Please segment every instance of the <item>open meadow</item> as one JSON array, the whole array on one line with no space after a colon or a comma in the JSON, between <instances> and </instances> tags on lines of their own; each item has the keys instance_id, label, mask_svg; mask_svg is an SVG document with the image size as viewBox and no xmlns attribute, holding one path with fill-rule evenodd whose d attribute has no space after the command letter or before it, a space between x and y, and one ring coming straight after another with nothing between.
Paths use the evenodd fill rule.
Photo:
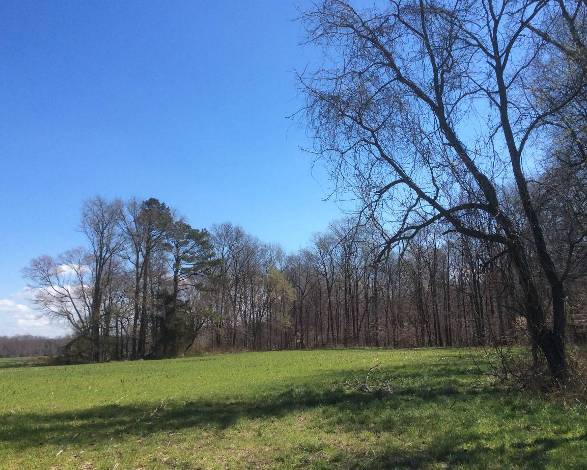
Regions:
<instances>
[{"instance_id":1,"label":"open meadow","mask_svg":"<svg viewBox=\"0 0 587 470\"><path fill-rule=\"evenodd\" d=\"M587 413L583 405L567 406L499 389L483 371L487 366L480 351L448 349L374 350L326 350L228 354L159 361L119 362L70 366L26 367L26 363L5 360L0 365L0 469L42 468L67 469L259 468L575 468L587 468Z\"/></svg>"}]
</instances>

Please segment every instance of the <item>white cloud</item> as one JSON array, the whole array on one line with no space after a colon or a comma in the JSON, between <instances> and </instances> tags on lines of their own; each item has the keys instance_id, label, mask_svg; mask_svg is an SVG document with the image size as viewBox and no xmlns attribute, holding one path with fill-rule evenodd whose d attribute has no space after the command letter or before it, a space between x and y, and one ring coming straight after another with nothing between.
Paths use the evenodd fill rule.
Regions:
<instances>
[{"instance_id":1,"label":"white cloud","mask_svg":"<svg viewBox=\"0 0 587 470\"><path fill-rule=\"evenodd\" d=\"M58 322L50 320L35 309L32 303L32 289L25 288L6 298L0 298L0 335L7 336L26 334L53 337L62 336L69 333L69 329L64 325Z\"/></svg>"},{"instance_id":2,"label":"white cloud","mask_svg":"<svg viewBox=\"0 0 587 470\"><path fill-rule=\"evenodd\" d=\"M78 272L86 274L90 272L89 266L80 264L75 264L69 263L71 264L61 264L56 267L57 273L66 276L70 276L77 275Z\"/></svg>"}]
</instances>

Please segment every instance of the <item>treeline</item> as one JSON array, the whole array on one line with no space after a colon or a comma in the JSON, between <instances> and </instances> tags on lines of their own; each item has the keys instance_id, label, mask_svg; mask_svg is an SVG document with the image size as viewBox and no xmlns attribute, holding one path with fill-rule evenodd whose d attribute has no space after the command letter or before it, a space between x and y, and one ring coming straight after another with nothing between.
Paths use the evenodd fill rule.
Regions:
<instances>
[{"instance_id":1,"label":"treeline","mask_svg":"<svg viewBox=\"0 0 587 470\"><path fill-rule=\"evenodd\" d=\"M0 336L0 357L16 357L39 356L54 356L58 355L69 340L68 338L50 338L28 335L19 335L10 337L4 336Z\"/></svg>"},{"instance_id":2,"label":"treeline","mask_svg":"<svg viewBox=\"0 0 587 470\"><path fill-rule=\"evenodd\" d=\"M373 227L349 219L331 225L327 232L316 236L308 247L295 254L284 256L281 250L244 234L240 228L228 224L213 228L211 240L219 262L217 275L210 284L207 310L212 313L199 338L199 345L206 348L235 349L274 349L341 346L415 347L426 346L457 346L502 344L528 340L523 300L509 256L493 244L474 240L452 233L446 233L441 226L419 232L418 236L387 251L384 240ZM582 297L586 284L578 278L569 284L569 321L584 312ZM542 302L549 303L546 295Z\"/></svg>"},{"instance_id":3,"label":"treeline","mask_svg":"<svg viewBox=\"0 0 587 470\"><path fill-rule=\"evenodd\" d=\"M223 270L219 278L223 280L212 289L215 320L207 325L208 336L201 338L203 344L215 347L262 349L338 346L383 346L387 347L450 346L486 344L490 341L508 341L516 330L515 293L509 288L511 272L506 265L487 270L480 262L488 247L474 246L465 239L433 232L398 249L382 253L381 243L368 228L358 226L349 220L332 225L329 231L315 237L311 246L293 255L282 257L279 251L244 235L240 229L226 224L213 230L214 247L221 255Z\"/></svg>"},{"instance_id":4,"label":"treeline","mask_svg":"<svg viewBox=\"0 0 587 470\"><path fill-rule=\"evenodd\" d=\"M81 226L89 246L73 249L55 258L46 256L33 259L25 272L36 290L36 303L45 314L67 320L78 340L66 344L65 353L87 360L132 359L176 356L194 347L223 350L253 349L258 350L344 346L370 346L397 347L478 345L516 341L526 331L523 306L508 256L492 244L443 231L441 226L419 231L418 236L385 250L385 240L375 227L349 219L331 225L327 232L315 236L309 247L288 256L280 247L261 242L230 223L214 226L211 230L195 229L165 204L155 199L124 202L96 198L84 203ZM572 287L569 299L572 312L582 313L581 295L585 285Z\"/></svg>"},{"instance_id":5,"label":"treeline","mask_svg":"<svg viewBox=\"0 0 587 470\"><path fill-rule=\"evenodd\" d=\"M68 320L93 359L159 357L178 354L192 347L263 349L366 345L395 346L463 345L516 341L518 331L530 337L534 372L546 363L553 382L560 384L570 379L566 340L581 333L575 325L584 324L587 265L587 11L585 1L533 2L433 2L387 2L362 9L347 0L315 2L302 16L308 43L326 51L323 62L298 77L306 102L300 113L312 137L312 152L331 168L335 189L356 201L357 218L337 223L300 252L288 255L228 224L207 230L194 229L158 200L121 202L96 199L85 205L81 224L89 245L56 258L35 259L26 273L38 289L37 302L44 311Z\"/></svg>"}]
</instances>

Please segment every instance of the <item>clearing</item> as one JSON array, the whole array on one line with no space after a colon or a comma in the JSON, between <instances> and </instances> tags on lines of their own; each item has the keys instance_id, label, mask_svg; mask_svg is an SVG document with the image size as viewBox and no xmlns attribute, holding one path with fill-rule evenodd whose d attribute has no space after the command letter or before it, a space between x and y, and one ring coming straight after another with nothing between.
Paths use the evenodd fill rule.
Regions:
<instances>
[{"instance_id":1,"label":"clearing","mask_svg":"<svg viewBox=\"0 0 587 470\"><path fill-rule=\"evenodd\" d=\"M581 403L566 407L540 398L509 392L493 386L483 371L487 365L480 350L447 349L395 350L357 349L225 354L170 360L108 363L73 366L26 367L26 362L0 360L0 469L43 468L123 469L142 468L444 468L448 467L485 468L587 468L587 412ZM367 386L363 385L368 371L373 367Z\"/></svg>"}]
</instances>

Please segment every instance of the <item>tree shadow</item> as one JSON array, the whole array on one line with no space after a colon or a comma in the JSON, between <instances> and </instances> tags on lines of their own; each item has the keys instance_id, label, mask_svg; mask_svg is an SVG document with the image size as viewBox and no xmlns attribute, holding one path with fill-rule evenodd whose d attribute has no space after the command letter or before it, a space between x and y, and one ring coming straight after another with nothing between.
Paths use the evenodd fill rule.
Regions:
<instances>
[{"instance_id":1,"label":"tree shadow","mask_svg":"<svg viewBox=\"0 0 587 470\"><path fill-rule=\"evenodd\" d=\"M79 410L56 412L7 413L0 416L0 441L22 448L49 443L74 443L79 444L96 443L127 435L146 435L159 432L172 432L187 428L203 428L226 429L242 419L277 418L307 409L322 408L323 419L329 419L329 415L336 416L345 411L368 410L371 403L384 403L388 406L399 406L401 402L410 402L409 407L415 406L415 400L424 401L435 400L461 394L461 399L477 392L473 390L459 391L446 380L446 374L467 374L456 367L432 366L425 373L426 381L436 385L425 387L401 385L390 394L377 389L367 393L349 388L348 383L350 379L364 380L366 371L362 369L342 371L304 377L303 383L291 388L285 384L276 386L261 397L246 399L230 399L151 402L127 405L111 404ZM421 377L424 371L402 366L384 369L378 372L377 379L411 383L415 377Z\"/></svg>"},{"instance_id":2,"label":"tree shadow","mask_svg":"<svg viewBox=\"0 0 587 470\"><path fill-rule=\"evenodd\" d=\"M293 389L284 384L263 395L242 399L220 398L121 405L111 404L74 411L5 414L0 416L0 443L19 451L45 445L72 446L102 445L132 437L143 437L160 433L173 433L188 429L197 429L222 432L245 420L280 418L307 411L312 411L313 425L326 432L369 433L373 435L401 435L402 426L420 430L432 437L413 447L379 445L366 453L345 450L328 458L328 466L347 468L420 468L428 466L481 466L495 460L506 450L499 438L489 446L486 435L481 435L471 427L469 412L480 407L504 422L514 420L533 410L520 408L520 402L508 392L485 385L459 387L458 378L471 375L470 364L454 365L439 363L417 368L406 366L382 368L372 380L372 384L367 391L351 387L349 379L366 379L366 370L356 370L304 377L304 382ZM541 468L548 463L547 451L572 442L587 439L587 433L576 437L565 437L561 428L561 436L544 438L540 433L524 434L526 441L520 436L506 447L508 459L515 465ZM453 412L463 419L451 428L440 422ZM423 376L426 387L413 382ZM378 387L381 382L391 383L389 388ZM432 420L437 416L436 428Z\"/></svg>"},{"instance_id":3,"label":"tree shadow","mask_svg":"<svg viewBox=\"0 0 587 470\"><path fill-rule=\"evenodd\" d=\"M94 407L83 410L52 413L29 413L5 414L0 416L0 441L21 449L51 443L84 444L101 442L124 436L137 435L141 436L161 432L175 432L187 428L209 428L223 431L243 419L278 418L297 411L323 406L341 406L350 407L361 406L373 398L367 395L349 393L340 389L320 392L309 390L292 390L283 392L262 400L196 400L177 402L146 403L139 405L107 405Z\"/></svg>"},{"instance_id":4,"label":"tree shadow","mask_svg":"<svg viewBox=\"0 0 587 470\"><path fill-rule=\"evenodd\" d=\"M484 444L480 438L459 436L441 437L430 445L420 449L411 451L406 449L398 450L390 449L369 453L348 453L338 456L338 462L343 468L369 470L386 469L453 468L501 468L505 465L509 468L522 468L543 469L552 467L547 452L558 447L575 443L584 443L587 438L587 433L571 437L565 436L554 438L538 438L525 442L517 442L509 449L502 445L497 447ZM572 468L585 468L579 465Z\"/></svg>"}]
</instances>

